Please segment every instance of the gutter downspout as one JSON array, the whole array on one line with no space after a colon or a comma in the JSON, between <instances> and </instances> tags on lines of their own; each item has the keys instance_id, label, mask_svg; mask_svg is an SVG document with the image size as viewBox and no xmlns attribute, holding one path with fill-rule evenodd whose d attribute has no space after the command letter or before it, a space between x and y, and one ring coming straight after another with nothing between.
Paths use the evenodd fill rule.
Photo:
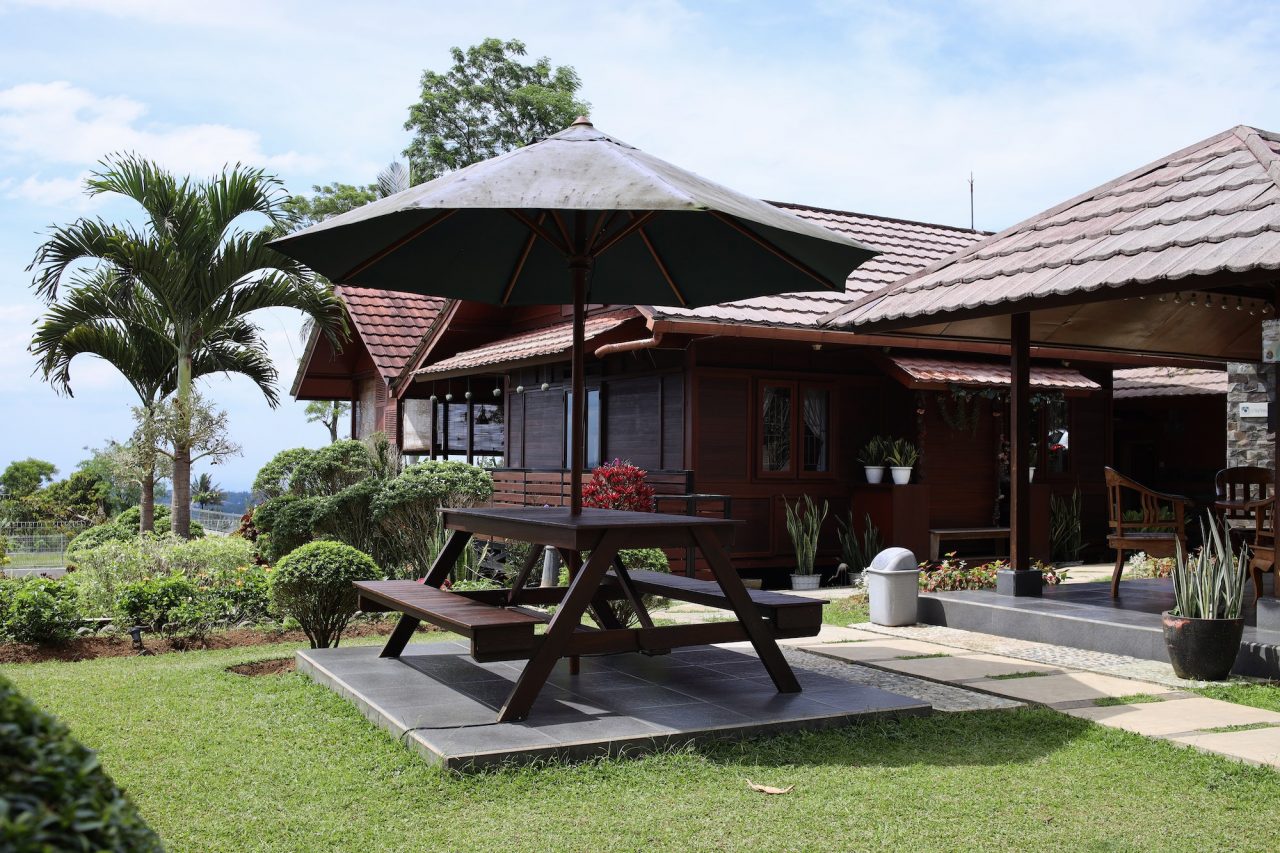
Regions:
<instances>
[{"instance_id":1,"label":"gutter downspout","mask_svg":"<svg viewBox=\"0 0 1280 853\"><path fill-rule=\"evenodd\" d=\"M603 345L594 350L595 357L600 358L614 354L654 348L660 344L663 338L663 332L655 331L650 338L619 342Z\"/></svg>"}]
</instances>

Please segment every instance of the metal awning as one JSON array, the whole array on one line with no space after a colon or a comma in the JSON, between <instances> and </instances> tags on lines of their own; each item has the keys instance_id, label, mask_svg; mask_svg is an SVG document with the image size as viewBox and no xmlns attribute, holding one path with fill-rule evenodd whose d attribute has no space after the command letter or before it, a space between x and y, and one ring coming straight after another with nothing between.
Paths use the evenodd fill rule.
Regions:
<instances>
[{"instance_id":1,"label":"metal awning","mask_svg":"<svg viewBox=\"0 0 1280 853\"><path fill-rule=\"evenodd\" d=\"M952 386L973 387L1006 388L1011 387L1011 369L1008 363L985 362L964 360L949 360L921 357L893 356L886 359L889 374L906 387L916 390L946 390ZM1047 366L1032 366L1030 370L1030 386L1039 390L1050 390L1081 394L1101 390L1101 385L1071 368Z\"/></svg>"}]
</instances>

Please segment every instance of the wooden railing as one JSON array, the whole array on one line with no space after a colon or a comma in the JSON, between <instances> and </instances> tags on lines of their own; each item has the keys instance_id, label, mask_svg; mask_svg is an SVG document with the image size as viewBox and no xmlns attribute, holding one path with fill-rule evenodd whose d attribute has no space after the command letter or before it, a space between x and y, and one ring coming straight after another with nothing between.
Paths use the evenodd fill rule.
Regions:
<instances>
[{"instance_id":1,"label":"wooden railing","mask_svg":"<svg viewBox=\"0 0 1280 853\"><path fill-rule=\"evenodd\" d=\"M492 502L494 506L564 506L569 504L570 484L569 470L561 469L496 468L490 471L494 484L494 492ZM657 495L687 495L693 491L693 472L689 470L667 470L663 471L648 471L646 480L654 489ZM584 482L590 479L590 472L583 474Z\"/></svg>"}]
</instances>

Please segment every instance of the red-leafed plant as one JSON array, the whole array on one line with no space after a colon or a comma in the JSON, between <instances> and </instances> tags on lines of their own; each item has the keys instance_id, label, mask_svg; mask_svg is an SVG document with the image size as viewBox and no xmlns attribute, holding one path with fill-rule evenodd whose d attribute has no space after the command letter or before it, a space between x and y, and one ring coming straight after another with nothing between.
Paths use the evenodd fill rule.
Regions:
<instances>
[{"instance_id":1,"label":"red-leafed plant","mask_svg":"<svg viewBox=\"0 0 1280 853\"><path fill-rule=\"evenodd\" d=\"M583 487L583 502L587 507L645 512L653 512L654 489L646 481L647 472L631 463L616 459L594 469L590 481Z\"/></svg>"}]
</instances>

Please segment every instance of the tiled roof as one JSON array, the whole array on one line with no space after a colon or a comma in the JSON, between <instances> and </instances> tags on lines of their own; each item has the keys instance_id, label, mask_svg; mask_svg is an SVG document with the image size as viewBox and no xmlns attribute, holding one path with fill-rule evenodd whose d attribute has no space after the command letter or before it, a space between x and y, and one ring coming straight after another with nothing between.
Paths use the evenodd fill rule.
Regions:
<instances>
[{"instance_id":1,"label":"tiled roof","mask_svg":"<svg viewBox=\"0 0 1280 853\"><path fill-rule=\"evenodd\" d=\"M656 318L687 321L795 327L815 327L825 315L843 307L981 239L987 232L774 202L779 208L878 248L883 253L865 262L851 273L843 293L807 292L755 298L690 309L654 306L645 310Z\"/></svg>"},{"instance_id":2,"label":"tiled roof","mask_svg":"<svg viewBox=\"0 0 1280 853\"><path fill-rule=\"evenodd\" d=\"M1067 297L1107 288L1231 272L1280 270L1280 136L1241 125L1182 150L1022 222L829 318L834 326L885 325L913 317L938 321L950 312L1009 313L1008 304Z\"/></svg>"},{"instance_id":3,"label":"tiled roof","mask_svg":"<svg viewBox=\"0 0 1280 853\"><path fill-rule=\"evenodd\" d=\"M938 384L987 387L1009 386L1011 382L1011 370L1009 364L937 359L933 358L893 356L888 359L911 385L929 385ZM1047 366L1031 366L1030 383L1032 387L1060 390L1099 390L1101 386L1073 369Z\"/></svg>"},{"instance_id":4,"label":"tiled roof","mask_svg":"<svg viewBox=\"0 0 1280 853\"><path fill-rule=\"evenodd\" d=\"M473 349L464 351L435 363L427 365L415 372L415 378L436 378L500 364L505 365L521 361L566 353L572 349L572 322L564 322L507 337ZM633 307L587 317L584 326L584 340L589 341L631 320L640 319L640 314Z\"/></svg>"},{"instance_id":5,"label":"tiled roof","mask_svg":"<svg viewBox=\"0 0 1280 853\"><path fill-rule=\"evenodd\" d=\"M340 286L334 289L344 302L356 332L367 349L380 374L389 382L399 375L445 302L443 299L410 293L346 286Z\"/></svg>"},{"instance_id":6,"label":"tiled roof","mask_svg":"<svg viewBox=\"0 0 1280 853\"><path fill-rule=\"evenodd\" d=\"M1162 367L1146 367L1118 370L1114 372L1113 391L1115 398L1129 398L1226 394L1228 389L1227 372L1220 370Z\"/></svg>"}]
</instances>

